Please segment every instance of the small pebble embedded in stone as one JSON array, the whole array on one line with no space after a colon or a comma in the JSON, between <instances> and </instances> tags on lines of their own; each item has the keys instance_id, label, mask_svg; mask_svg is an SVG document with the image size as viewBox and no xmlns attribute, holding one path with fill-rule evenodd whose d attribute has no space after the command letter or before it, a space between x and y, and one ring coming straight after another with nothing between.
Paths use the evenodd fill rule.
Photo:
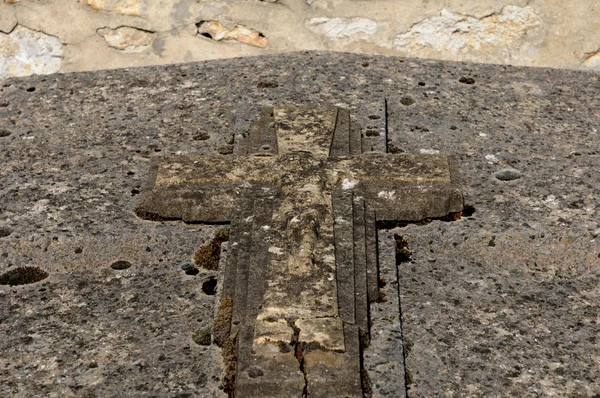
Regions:
<instances>
[{"instance_id":1,"label":"small pebble embedded in stone","mask_svg":"<svg viewBox=\"0 0 600 398\"><path fill-rule=\"evenodd\" d=\"M522 177L522 173L518 170L510 168L506 168L500 170L495 173L495 178L502 181L509 181L519 179Z\"/></svg>"}]
</instances>

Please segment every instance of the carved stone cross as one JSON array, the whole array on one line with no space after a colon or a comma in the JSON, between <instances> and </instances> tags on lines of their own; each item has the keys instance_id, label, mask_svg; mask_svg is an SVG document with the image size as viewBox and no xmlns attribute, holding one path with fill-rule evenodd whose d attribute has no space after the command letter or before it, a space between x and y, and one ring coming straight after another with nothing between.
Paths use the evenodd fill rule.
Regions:
<instances>
[{"instance_id":1,"label":"carved stone cross","mask_svg":"<svg viewBox=\"0 0 600 398\"><path fill-rule=\"evenodd\" d=\"M316 108L286 107L264 111L240 146L238 156L196 156L163 158L153 167L152 188L145 196L142 206L144 214L163 219L231 223L230 250L225 268L221 300L232 300L230 337L236 342L235 397L362 397L361 374L361 350L369 340L369 303L379 298L377 263L376 220L416 221L462 211L463 203L461 190L456 184L454 160L447 155L398 155L362 152L360 127L354 125L347 110L335 108Z\"/></svg>"}]
</instances>

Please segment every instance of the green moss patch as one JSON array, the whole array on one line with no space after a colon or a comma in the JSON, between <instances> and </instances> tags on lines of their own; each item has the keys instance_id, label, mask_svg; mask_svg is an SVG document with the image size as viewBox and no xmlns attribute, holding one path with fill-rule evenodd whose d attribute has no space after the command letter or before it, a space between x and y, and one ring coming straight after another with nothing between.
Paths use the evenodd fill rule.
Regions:
<instances>
[{"instance_id":1,"label":"green moss patch","mask_svg":"<svg viewBox=\"0 0 600 398\"><path fill-rule=\"evenodd\" d=\"M220 258L221 247L222 243L229 240L229 229L222 229L217 231L213 239L204 245L195 253L194 260L197 267L215 271L218 270Z\"/></svg>"}]
</instances>

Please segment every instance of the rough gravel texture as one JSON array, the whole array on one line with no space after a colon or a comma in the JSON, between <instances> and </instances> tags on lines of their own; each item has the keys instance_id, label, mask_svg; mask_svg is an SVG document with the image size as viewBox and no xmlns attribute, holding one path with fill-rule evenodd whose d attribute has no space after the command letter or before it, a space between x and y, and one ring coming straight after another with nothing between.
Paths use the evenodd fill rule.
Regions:
<instances>
[{"instance_id":1,"label":"rough gravel texture","mask_svg":"<svg viewBox=\"0 0 600 398\"><path fill-rule=\"evenodd\" d=\"M394 275L393 233L407 240L412 260L398 266L401 318L397 306L384 306L389 320L388 339L373 340L368 356L377 357L383 376L366 360L375 396L443 397L464 396L594 396L600 393L600 286L600 246L593 233L600 228L599 138L600 124L600 76L583 72L469 64L330 53L299 53L137 69L6 79L0 91L0 273L22 266L38 266L50 275L36 284L0 288L0 394L4 396L99 396L219 397L221 357L218 348L194 343L194 332L211 327L217 296L204 294L201 283L218 273L210 270L187 276L180 264L192 261L194 253L220 226L141 220L132 212L145 185L150 158L177 153L214 153L242 134L234 116L253 105L336 105L348 107L362 121L387 105L388 150L398 153L455 153L461 168L467 204L475 207L473 215L454 222L438 221L380 232L380 260L386 274ZM404 346L406 373L389 374L400 360L390 346ZM494 174L505 167L520 171L521 179L500 181ZM369 135L375 149L385 147L385 133ZM132 267L118 271L110 267L116 261L129 261ZM404 392L398 390L398 376L409 382ZM404 341L397 335L400 318ZM385 291L394 295L393 280Z\"/></svg>"}]
</instances>

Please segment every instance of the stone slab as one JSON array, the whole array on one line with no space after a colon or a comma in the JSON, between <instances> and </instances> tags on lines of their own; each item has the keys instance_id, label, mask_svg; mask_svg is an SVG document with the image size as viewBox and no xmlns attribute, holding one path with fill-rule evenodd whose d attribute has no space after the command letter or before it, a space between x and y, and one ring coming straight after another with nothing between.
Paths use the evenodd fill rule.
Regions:
<instances>
[{"instance_id":1,"label":"stone slab","mask_svg":"<svg viewBox=\"0 0 600 398\"><path fill-rule=\"evenodd\" d=\"M305 53L131 70L9 79L0 88L1 225L0 264L3 272L24 265L40 266L51 275L37 284L1 288L0 305L3 361L0 367L0 387L4 395L73 396L219 396L218 348L194 344L192 332L211 326L216 299L201 290L202 283L214 273L184 274L180 262L192 260L194 253L220 226L139 220L133 213L153 159L166 155L200 154L213 155L235 135L237 102L271 106L282 104L346 104L350 110L387 98L389 116L387 144L399 153L453 152L461 169L466 201L476 212L456 222L434 221L426 225L413 225L379 235L379 265L388 301L371 305L371 343L365 357L374 396L403 397L401 380L408 381L409 396L453 395L558 396L592 396L600 392L597 363L598 263L598 138L600 111L597 75L574 71L442 62L341 54ZM413 260L399 268L403 316L399 319L393 305L394 233L407 239ZM494 175L508 166L520 171L521 178L503 182ZM132 267L120 271L109 267L116 260L131 261ZM409 378L398 365L404 347ZM278 82L278 87L258 88L264 78ZM400 343L398 320L402 319L406 348ZM333 77L345 76L335 87Z\"/></svg>"}]
</instances>

